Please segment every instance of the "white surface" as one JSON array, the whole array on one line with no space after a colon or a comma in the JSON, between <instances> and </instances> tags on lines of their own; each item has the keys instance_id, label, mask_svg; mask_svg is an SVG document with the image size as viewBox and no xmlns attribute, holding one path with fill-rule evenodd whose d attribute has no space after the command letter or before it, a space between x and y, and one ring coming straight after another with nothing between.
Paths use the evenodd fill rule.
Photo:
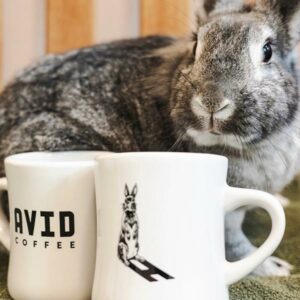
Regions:
<instances>
[{"instance_id":1,"label":"white surface","mask_svg":"<svg viewBox=\"0 0 300 300\"><path fill-rule=\"evenodd\" d=\"M162 153L150 153L130 154L111 154L99 159L96 171L96 190L98 223L97 234L97 257L92 300L151 300L155 299L168 300L200 300L221 300L228 299L227 285L239 279L252 270L276 248L282 236L284 228L284 216L278 201L271 196L261 192L229 188L226 184L227 161L224 157L202 154ZM247 204L263 206L271 213L273 221L277 221L273 227L270 239L253 257L235 264L230 264L225 261L224 236L224 207L231 209ZM126 266L118 258L117 253L122 216L122 204L124 200L124 188L127 183L130 190L137 182L138 188L136 201L139 224L139 255L176 279L170 280L161 280L157 282L149 282Z\"/></svg>"},{"instance_id":2,"label":"white surface","mask_svg":"<svg viewBox=\"0 0 300 300\"><path fill-rule=\"evenodd\" d=\"M45 0L3 0L3 67L2 71L4 84L11 80L18 72L26 66L35 61L45 53L45 26L46 22L45 17Z\"/></svg>"},{"instance_id":3,"label":"white surface","mask_svg":"<svg viewBox=\"0 0 300 300\"><path fill-rule=\"evenodd\" d=\"M8 289L14 299L28 299L32 300L51 299L60 300L89 299L91 294L93 276L94 272L96 243L96 213L94 189L94 157L102 152L70 152L68 153L41 153L16 155L6 159L5 166L8 182L11 227L10 228L11 245L8 278ZM63 211L71 211L75 217L75 234L70 237L60 237L59 214ZM42 237L41 233L45 228L44 218L40 215L41 211L53 211L55 216L51 218L50 223L51 231L55 232L55 237ZM28 210L31 217L33 209L37 212L33 236L29 234L23 210ZM22 212L23 233L15 232L15 218L14 211L18 207ZM75 243L75 248L70 248L71 242ZM23 239L27 240L27 246L23 245ZM60 241L62 249L56 249ZM45 249L45 242L49 243ZM66 159L66 164L61 159Z\"/></svg>"},{"instance_id":4,"label":"white surface","mask_svg":"<svg viewBox=\"0 0 300 300\"><path fill-rule=\"evenodd\" d=\"M137 37L140 31L139 10L139 0L109 0L111 1L103 0L94 0L94 39L95 43L110 41L115 39L130 38Z\"/></svg>"}]
</instances>

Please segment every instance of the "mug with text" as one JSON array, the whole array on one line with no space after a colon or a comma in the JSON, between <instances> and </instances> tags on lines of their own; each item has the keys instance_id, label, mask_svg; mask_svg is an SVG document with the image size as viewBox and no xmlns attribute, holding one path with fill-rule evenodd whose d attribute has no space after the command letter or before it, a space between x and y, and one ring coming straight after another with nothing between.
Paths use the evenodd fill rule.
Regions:
<instances>
[{"instance_id":1,"label":"mug with text","mask_svg":"<svg viewBox=\"0 0 300 300\"><path fill-rule=\"evenodd\" d=\"M103 156L106 152L87 151L77 152L42 152L18 154L5 158L5 167L7 178L0 179L0 190L6 190L8 185L10 225L2 210L0 216L0 240L10 252L8 276L8 288L11 295L14 299L26 299L35 300L50 299L61 300L90 299L93 280L96 248L96 208L95 203L94 180L95 156Z\"/></svg>"},{"instance_id":2,"label":"mug with text","mask_svg":"<svg viewBox=\"0 0 300 300\"><path fill-rule=\"evenodd\" d=\"M92 300L151 300L155 299L170 300L228 299L227 286L237 281L248 274L267 258L276 249L282 238L285 227L285 219L282 207L274 197L264 192L230 187L226 184L227 166L227 159L221 156L205 154L179 153L149 153L138 153L109 154L104 157L97 157L96 175L95 179L97 208L97 251L96 266L92 296ZM228 262L225 258L224 233L224 213L246 205L263 207L270 215L272 220L272 230L264 244L248 257L236 262Z\"/></svg>"}]
</instances>

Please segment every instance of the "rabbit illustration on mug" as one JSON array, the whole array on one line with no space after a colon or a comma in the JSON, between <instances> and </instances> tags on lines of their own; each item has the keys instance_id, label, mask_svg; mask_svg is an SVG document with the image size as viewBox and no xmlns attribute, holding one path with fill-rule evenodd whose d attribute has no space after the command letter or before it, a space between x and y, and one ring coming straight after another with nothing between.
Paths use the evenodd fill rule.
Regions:
<instances>
[{"instance_id":1,"label":"rabbit illustration on mug","mask_svg":"<svg viewBox=\"0 0 300 300\"><path fill-rule=\"evenodd\" d=\"M168 281L175 278L154 265L143 257L139 255L139 222L137 214L137 207L135 198L137 194L137 184L135 184L131 192L130 191L127 184L125 184L124 194L125 198L122 207L123 212L121 230L119 238L118 249L118 256L121 261L128 267L141 276L150 282L155 282L158 280L152 276L155 275L160 275L160 277ZM141 269L131 261L136 261L143 265L143 269Z\"/></svg>"},{"instance_id":2,"label":"rabbit illustration on mug","mask_svg":"<svg viewBox=\"0 0 300 300\"><path fill-rule=\"evenodd\" d=\"M127 185L126 183L124 192L125 198L123 205L123 214L121 230L118 247L118 255L121 261L128 267L131 259L135 259L141 262L145 260L139 254L139 243L138 239L139 235L139 226L137 214L136 208L137 209L135 198L137 194L137 184L135 184L131 192L131 194Z\"/></svg>"},{"instance_id":3,"label":"rabbit illustration on mug","mask_svg":"<svg viewBox=\"0 0 300 300\"><path fill-rule=\"evenodd\" d=\"M170 151L212 153L226 156L229 160L228 185L244 188L254 188L275 194L281 192L300 170L300 117L296 46L300 39L300 0L194 0L196 20L194 33L185 39L162 36L152 36L97 45L56 55L51 55L19 74L2 92L0 98L0 176L4 176L3 158L9 154L32 151L87 150L103 150L117 152L140 151ZM226 216L226 255L228 260L235 261L248 255L256 249L242 231L242 225L246 210L239 210ZM288 275L291 269L289 264L279 258L270 257L253 273L261 275ZM128 261L125 241L120 248L123 259ZM138 243L135 250L129 250L137 253Z\"/></svg>"}]
</instances>

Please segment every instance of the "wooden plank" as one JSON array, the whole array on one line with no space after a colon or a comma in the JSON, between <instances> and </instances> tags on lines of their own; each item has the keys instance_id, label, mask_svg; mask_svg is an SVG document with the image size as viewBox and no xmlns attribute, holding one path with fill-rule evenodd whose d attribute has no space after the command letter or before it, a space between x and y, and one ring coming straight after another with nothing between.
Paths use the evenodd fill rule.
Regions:
<instances>
[{"instance_id":1,"label":"wooden plank","mask_svg":"<svg viewBox=\"0 0 300 300\"><path fill-rule=\"evenodd\" d=\"M139 6L140 0L94 0L94 42L103 42L112 40L117 39L129 38L133 38L138 36L140 31Z\"/></svg>"},{"instance_id":2,"label":"wooden plank","mask_svg":"<svg viewBox=\"0 0 300 300\"><path fill-rule=\"evenodd\" d=\"M93 0L47 0L47 52L54 53L62 52L71 49L87 46L93 43Z\"/></svg>"},{"instance_id":3,"label":"wooden plank","mask_svg":"<svg viewBox=\"0 0 300 300\"><path fill-rule=\"evenodd\" d=\"M2 76L4 85L8 82L22 69L35 61L45 53L45 4L44 0L13 0L1 0L3 8L2 7L3 38L2 51L3 55L2 62Z\"/></svg>"},{"instance_id":4,"label":"wooden plank","mask_svg":"<svg viewBox=\"0 0 300 300\"><path fill-rule=\"evenodd\" d=\"M192 25L190 14L190 0L141 0L141 31L142 35L159 34L184 35L191 29Z\"/></svg>"}]
</instances>

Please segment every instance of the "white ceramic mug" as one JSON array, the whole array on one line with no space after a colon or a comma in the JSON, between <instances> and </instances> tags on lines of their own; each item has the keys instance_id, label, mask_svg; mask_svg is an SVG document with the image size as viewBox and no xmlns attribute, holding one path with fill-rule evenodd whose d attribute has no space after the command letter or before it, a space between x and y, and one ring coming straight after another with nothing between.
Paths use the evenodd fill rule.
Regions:
<instances>
[{"instance_id":1,"label":"white ceramic mug","mask_svg":"<svg viewBox=\"0 0 300 300\"><path fill-rule=\"evenodd\" d=\"M96 171L96 189L98 233L97 237L98 241L95 276L92 296L92 300L180 300L184 299L193 300L205 299L210 300L228 299L228 286L245 276L266 259L275 249L281 241L285 227L285 219L283 210L278 201L271 195L260 191L229 187L226 183L227 167L227 159L221 156L202 154L172 153L126 153L122 154L112 154L97 158L98 164ZM224 213L246 205L263 207L270 214L272 221L272 230L264 244L248 257L236 262L225 261L224 230Z\"/></svg>"},{"instance_id":2,"label":"white ceramic mug","mask_svg":"<svg viewBox=\"0 0 300 300\"><path fill-rule=\"evenodd\" d=\"M95 155L104 155L104 152L84 152L29 153L14 155L5 159L5 167L8 185L10 216L10 226L2 211L0 217L0 239L10 251L8 278L8 289L13 299L51 300L90 299L94 273L96 246L96 211L94 187L94 179ZM6 189L6 179L1 179L0 184L2 191Z\"/></svg>"}]
</instances>

